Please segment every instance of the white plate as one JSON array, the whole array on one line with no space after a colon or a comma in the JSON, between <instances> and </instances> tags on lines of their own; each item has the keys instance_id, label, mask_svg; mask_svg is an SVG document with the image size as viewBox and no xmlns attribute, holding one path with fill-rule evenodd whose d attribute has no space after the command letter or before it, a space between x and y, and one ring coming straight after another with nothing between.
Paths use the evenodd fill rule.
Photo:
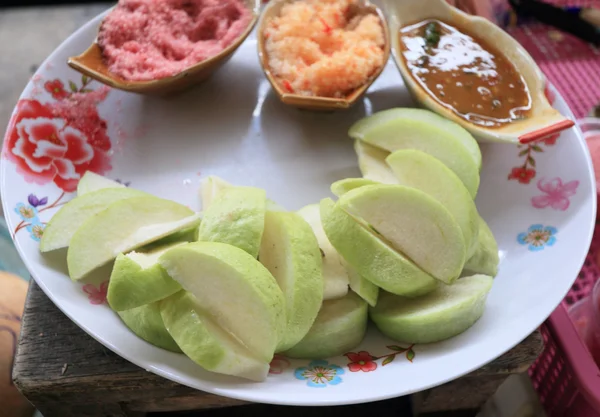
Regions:
<instances>
[{"instance_id":1,"label":"white plate","mask_svg":"<svg viewBox=\"0 0 600 417\"><path fill-rule=\"evenodd\" d=\"M349 111L332 114L302 112L280 104L259 67L254 37L249 39L222 70L207 83L182 96L163 99L131 95L113 90L80 121L57 118L52 109L73 99L68 91L82 88L82 76L66 67L66 58L82 52L94 38L100 16L83 27L60 46L40 68L21 96L4 143L1 188L4 211L22 259L41 288L66 315L106 347L145 369L194 388L238 399L277 404L326 405L359 403L400 396L441 384L481 367L519 343L542 323L568 291L581 267L591 239L596 209L595 187L591 162L579 128L565 131L557 142L533 146L487 145L483 148L483 171L477 206L497 237L502 262L483 316L468 332L442 343L415 346L401 353L386 346L398 345L372 329L362 344L353 351L380 358L363 365L348 365L361 359L351 354L319 361L275 359L267 382L255 383L205 372L185 357L153 347L131 334L104 302L107 274L93 284L72 283L65 273L64 253L41 257L36 236L59 206L73 196L69 192L90 161L93 169L138 188L201 209L197 190L201 179L212 173L236 184L264 187L271 197L291 211L330 195L329 186L335 180L360 175L351 141L346 134L349 125L372 111L412 104L396 69L391 62L360 104ZM560 112L572 116L564 101L558 96L555 103ZM69 150L51 144L47 139L69 140ZM541 226L540 246L527 244ZM86 88L97 90L101 86L93 81ZM62 179L72 175L72 182Z\"/></svg>"}]
</instances>

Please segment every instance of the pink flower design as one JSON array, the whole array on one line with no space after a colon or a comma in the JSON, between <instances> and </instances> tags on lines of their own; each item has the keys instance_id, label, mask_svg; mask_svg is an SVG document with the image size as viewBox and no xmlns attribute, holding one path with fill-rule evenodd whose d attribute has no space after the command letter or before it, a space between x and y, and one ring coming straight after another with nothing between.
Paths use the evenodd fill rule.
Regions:
<instances>
[{"instance_id":1,"label":"pink flower design","mask_svg":"<svg viewBox=\"0 0 600 417\"><path fill-rule=\"evenodd\" d=\"M4 143L4 156L16 164L18 172L23 175L28 182L33 182L42 185L52 181L65 192L75 191L79 179L88 170L101 174L111 169L108 153L111 145L106 132L106 124L98 115L94 104L88 105L70 98L53 104L43 104L35 100L24 99L19 101L14 115L9 124Z\"/></svg>"},{"instance_id":2,"label":"pink flower design","mask_svg":"<svg viewBox=\"0 0 600 417\"><path fill-rule=\"evenodd\" d=\"M291 364L289 360L283 356L275 354L273 359L270 363L269 375L270 374L282 374L284 370L288 368Z\"/></svg>"},{"instance_id":3,"label":"pink flower design","mask_svg":"<svg viewBox=\"0 0 600 417\"><path fill-rule=\"evenodd\" d=\"M57 100L61 100L68 97L71 94L65 90L63 82L58 79L56 79L52 81L47 81L44 85L45 90L52 94L52 97Z\"/></svg>"},{"instance_id":4,"label":"pink flower design","mask_svg":"<svg viewBox=\"0 0 600 417\"><path fill-rule=\"evenodd\" d=\"M537 184L538 189L546 194L533 197L532 202L533 207L540 209L545 208L549 206L555 210L566 211L570 204L569 197L575 195L579 182L576 180L568 182L565 185L560 178L557 177L549 180L540 179Z\"/></svg>"},{"instance_id":5,"label":"pink flower design","mask_svg":"<svg viewBox=\"0 0 600 417\"><path fill-rule=\"evenodd\" d=\"M88 298L91 304L96 305L100 305L105 303L106 301L108 286L108 281L104 281L98 288L91 284L87 284L82 287L83 291L88 295Z\"/></svg>"}]
</instances>

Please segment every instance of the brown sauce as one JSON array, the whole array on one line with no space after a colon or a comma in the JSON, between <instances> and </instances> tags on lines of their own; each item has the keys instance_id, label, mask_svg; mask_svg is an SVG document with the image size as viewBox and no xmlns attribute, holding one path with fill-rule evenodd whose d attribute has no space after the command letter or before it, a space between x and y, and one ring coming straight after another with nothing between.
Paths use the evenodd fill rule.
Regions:
<instances>
[{"instance_id":1,"label":"brown sauce","mask_svg":"<svg viewBox=\"0 0 600 417\"><path fill-rule=\"evenodd\" d=\"M428 20L400 29L400 44L403 57L414 79L434 98L442 105L450 109L460 117L472 123L487 127L498 127L526 117L531 109L531 98L524 79L511 62L497 49L443 22L436 20Z\"/></svg>"}]
</instances>

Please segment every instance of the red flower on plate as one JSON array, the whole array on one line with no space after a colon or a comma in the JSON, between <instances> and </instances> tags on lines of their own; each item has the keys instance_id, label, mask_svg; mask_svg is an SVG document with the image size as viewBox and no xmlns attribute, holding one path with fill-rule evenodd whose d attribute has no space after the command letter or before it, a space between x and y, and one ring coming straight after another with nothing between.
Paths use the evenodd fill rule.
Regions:
<instances>
[{"instance_id":1,"label":"red flower on plate","mask_svg":"<svg viewBox=\"0 0 600 417\"><path fill-rule=\"evenodd\" d=\"M535 177L536 173L536 169L530 169L522 167L514 167L508 177L509 180L518 180L519 183L525 184L529 184L531 180Z\"/></svg>"},{"instance_id":2,"label":"red flower on plate","mask_svg":"<svg viewBox=\"0 0 600 417\"><path fill-rule=\"evenodd\" d=\"M361 371L364 372L369 372L373 371L377 369L377 363L374 361L372 356L366 351L361 351L357 353L349 352L344 355L351 361L348 365L349 370L352 372L357 372Z\"/></svg>"},{"instance_id":3,"label":"red flower on plate","mask_svg":"<svg viewBox=\"0 0 600 417\"><path fill-rule=\"evenodd\" d=\"M105 303L106 301L108 286L108 281L104 281L98 288L91 284L87 284L82 287L83 291L88 295L88 298L91 304L96 305L100 305Z\"/></svg>"},{"instance_id":4,"label":"red flower on plate","mask_svg":"<svg viewBox=\"0 0 600 417\"><path fill-rule=\"evenodd\" d=\"M85 94L91 98L82 99L83 94L73 94L68 98L55 103L43 104L36 100L28 99L20 100L10 122L4 142L4 156L16 164L18 172L25 177L26 181L42 185L53 182L65 192L75 191L79 179L88 170L103 174L111 169L108 153L111 145L106 132L106 123L99 117L96 107L99 100L106 96L95 98L93 93Z\"/></svg>"},{"instance_id":5,"label":"red flower on plate","mask_svg":"<svg viewBox=\"0 0 600 417\"><path fill-rule=\"evenodd\" d=\"M44 85L45 90L52 94L52 97L57 100L61 100L68 97L71 94L65 90L63 82L58 79L56 79L52 81L47 81Z\"/></svg>"}]
</instances>

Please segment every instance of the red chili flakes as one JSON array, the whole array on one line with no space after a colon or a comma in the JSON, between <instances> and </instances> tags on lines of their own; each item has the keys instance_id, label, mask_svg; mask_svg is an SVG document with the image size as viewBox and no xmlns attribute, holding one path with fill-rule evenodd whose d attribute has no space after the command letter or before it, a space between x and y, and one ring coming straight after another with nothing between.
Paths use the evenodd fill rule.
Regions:
<instances>
[{"instance_id":1,"label":"red chili flakes","mask_svg":"<svg viewBox=\"0 0 600 417\"><path fill-rule=\"evenodd\" d=\"M336 26L339 27L341 26L341 17L339 13L335 13L334 16Z\"/></svg>"},{"instance_id":2,"label":"red chili flakes","mask_svg":"<svg viewBox=\"0 0 600 417\"><path fill-rule=\"evenodd\" d=\"M283 80L283 85L288 92L293 93L294 91L294 90L291 84L288 80Z\"/></svg>"},{"instance_id":3,"label":"red chili flakes","mask_svg":"<svg viewBox=\"0 0 600 417\"><path fill-rule=\"evenodd\" d=\"M331 33L332 29L329 25L323 18L319 17L319 21L323 24L324 28L324 32L327 34Z\"/></svg>"}]
</instances>

